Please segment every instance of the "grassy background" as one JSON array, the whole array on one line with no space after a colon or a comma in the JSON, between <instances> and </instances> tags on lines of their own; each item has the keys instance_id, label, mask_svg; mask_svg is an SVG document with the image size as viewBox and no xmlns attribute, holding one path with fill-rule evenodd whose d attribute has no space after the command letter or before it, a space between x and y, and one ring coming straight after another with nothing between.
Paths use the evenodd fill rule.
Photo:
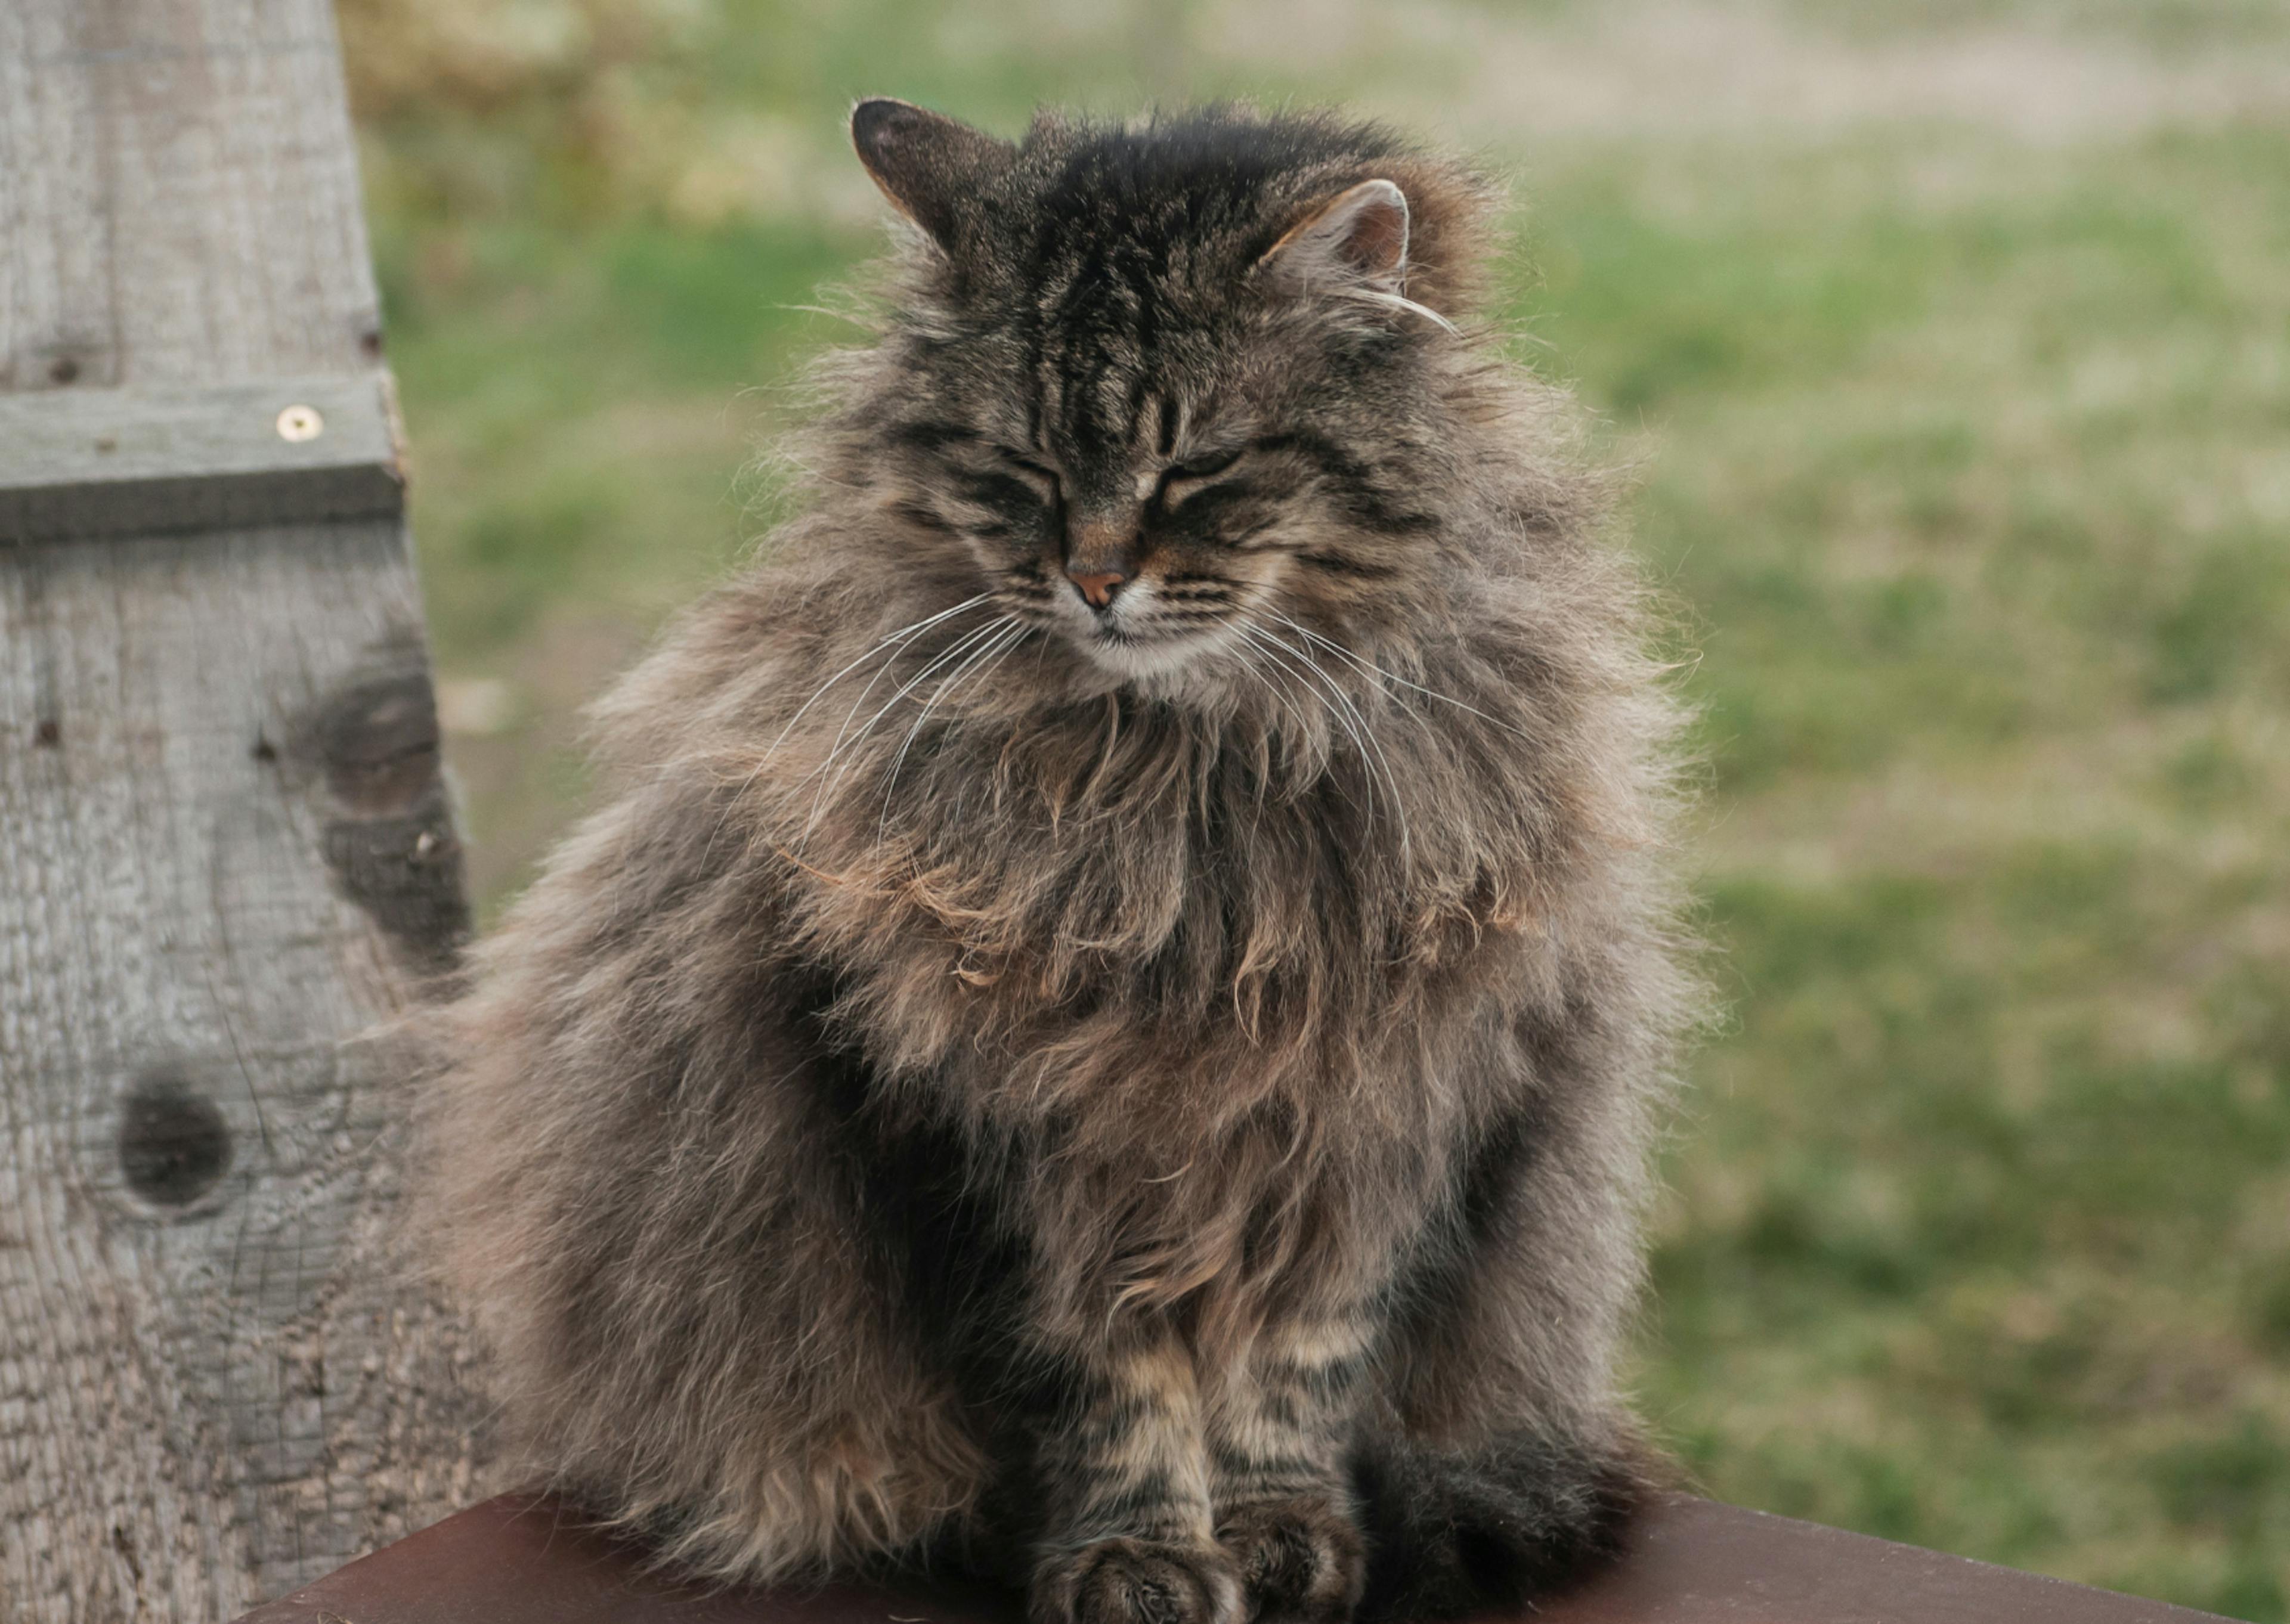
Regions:
<instances>
[{"instance_id":1,"label":"grassy background","mask_svg":"<svg viewBox=\"0 0 2290 1624\"><path fill-rule=\"evenodd\" d=\"M760 528L757 486L741 476L798 359L837 331L802 304L879 242L877 204L840 142L849 98L891 91L1012 130L1037 99L1115 108L1222 93L1347 100L1479 149L1516 176L1521 208L1509 300L1530 364L1573 380L1644 476L1636 537L1686 612L1712 788L1693 850L1734 1017L1705 1054L1671 1153L1639 1382L1651 1412L1710 1492L1731 1500L2261 1620L2284 1620L2290 1572L2290 12L2260 3L1585 4L944 5L887 0L342 0L391 335L417 455L417 520L448 722L488 905L498 906L580 798L575 708Z\"/></svg>"}]
</instances>

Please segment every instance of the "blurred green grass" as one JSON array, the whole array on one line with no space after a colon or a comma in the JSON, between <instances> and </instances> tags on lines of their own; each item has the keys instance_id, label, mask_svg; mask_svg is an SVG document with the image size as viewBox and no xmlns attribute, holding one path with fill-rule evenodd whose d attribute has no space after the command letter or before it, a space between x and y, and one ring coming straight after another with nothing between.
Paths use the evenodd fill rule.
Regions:
<instances>
[{"instance_id":1,"label":"blurred green grass","mask_svg":"<svg viewBox=\"0 0 2290 1624\"><path fill-rule=\"evenodd\" d=\"M1877 11L1822 0L1752 10L1444 4L1391 15L1332 0L1259 8L816 6L750 0L343 0L391 339L413 437L420 556L483 893L496 907L580 801L576 707L760 530L773 493L753 460L805 355L841 333L807 305L880 242L871 196L840 148L839 115L856 92L902 92L1007 129L1038 99L1115 108L1237 92L1354 101L1480 148L1520 178L1508 301L1527 363L1574 382L1642 474L1635 538L1679 607L1710 791L1691 850L1733 1018L1701 1058L1670 1152L1637 1384L1706 1489L1727 1499L2263 1620L2290 1618L2290 14L2278 5L1933 0Z\"/></svg>"}]
</instances>

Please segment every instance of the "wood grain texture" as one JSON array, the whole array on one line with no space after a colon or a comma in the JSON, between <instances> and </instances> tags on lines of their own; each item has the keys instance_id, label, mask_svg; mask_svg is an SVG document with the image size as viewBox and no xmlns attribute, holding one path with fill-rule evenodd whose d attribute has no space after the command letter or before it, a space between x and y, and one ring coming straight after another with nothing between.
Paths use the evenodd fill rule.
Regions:
<instances>
[{"instance_id":1,"label":"wood grain texture","mask_svg":"<svg viewBox=\"0 0 2290 1624\"><path fill-rule=\"evenodd\" d=\"M403 456L386 372L260 380L199 388L151 386L0 394L0 542L223 528L400 514L404 508Z\"/></svg>"},{"instance_id":2,"label":"wood grain texture","mask_svg":"<svg viewBox=\"0 0 2290 1624\"><path fill-rule=\"evenodd\" d=\"M27 389L145 383L207 384L225 380L355 372L373 364L380 332L332 17L325 0L9 0L0 10L0 388Z\"/></svg>"},{"instance_id":3,"label":"wood grain texture","mask_svg":"<svg viewBox=\"0 0 2290 1624\"><path fill-rule=\"evenodd\" d=\"M413 972L436 963L455 912L429 938L381 929L333 851L361 834L458 901L458 868L430 748L387 750L380 783L343 738L404 736L359 705L427 704L416 612L393 523L16 548L0 563L0 1615L11 1620L215 1619L294 1585L460 1500L471 1484L450 1328L395 1280L386 1228L396 1201L405 1081L386 1043L358 1036L400 1005Z\"/></svg>"},{"instance_id":4,"label":"wood grain texture","mask_svg":"<svg viewBox=\"0 0 2290 1624\"><path fill-rule=\"evenodd\" d=\"M467 922L404 522L382 516L0 545L0 1624L218 1620L288 1590L467 1499L481 1467L458 1329L407 1276L396 1252L407 1114L405 1063L375 1031L450 962ZM324 0L6 0L0 4L0 390L93 427L133 399L324 379L374 392L376 317L331 15Z\"/></svg>"}]
</instances>

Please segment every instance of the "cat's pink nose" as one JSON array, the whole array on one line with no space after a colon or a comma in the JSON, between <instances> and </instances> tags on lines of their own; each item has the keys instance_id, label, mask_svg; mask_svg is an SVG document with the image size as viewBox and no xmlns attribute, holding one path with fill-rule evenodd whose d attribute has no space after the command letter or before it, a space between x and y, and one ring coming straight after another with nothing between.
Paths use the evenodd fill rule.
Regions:
<instances>
[{"instance_id":1,"label":"cat's pink nose","mask_svg":"<svg viewBox=\"0 0 2290 1624\"><path fill-rule=\"evenodd\" d=\"M1117 572L1081 572L1069 567L1069 576L1086 603L1098 611L1109 608L1116 592L1127 578L1125 574Z\"/></svg>"}]
</instances>

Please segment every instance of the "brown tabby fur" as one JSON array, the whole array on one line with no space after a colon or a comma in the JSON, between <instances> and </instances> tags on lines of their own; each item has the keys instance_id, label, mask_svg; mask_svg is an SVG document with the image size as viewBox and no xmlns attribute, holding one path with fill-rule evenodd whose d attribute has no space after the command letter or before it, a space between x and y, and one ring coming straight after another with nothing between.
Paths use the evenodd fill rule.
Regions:
<instances>
[{"instance_id":1,"label":"brown tabby fur","mask_svg":"<svg viewBox=\"0 0 2290 1624\"><path fill-rule=\"evenodd\" d=\"M853 116L861 159L909 222L879 340L831 364L831 406L803 449L811 508L680 623L597 711L612 791L476 955L469 989L445 1014L429 1124L450 1228L444 1256L489 1336L505 1402L553 1481L704 1573L760 1580L942 1558L1011 1574L1048 1624L1229 1624L1247 1613L1454 1612L1549 1585L1610 1541L1645 1480L1609 1370L1634 1293L1648 1126L1693 1005L1663 857L1673 728L1629 569L1597 540L1605 491L1581 458L1570 406L1469 327L1491 193L1474 176L1366 126L1220 111L1112 128L1050 116L1009 144L895 102ZM1101 615L1068 581L1112 560L1128 577Z\"/></svg>"}]
</instances>

